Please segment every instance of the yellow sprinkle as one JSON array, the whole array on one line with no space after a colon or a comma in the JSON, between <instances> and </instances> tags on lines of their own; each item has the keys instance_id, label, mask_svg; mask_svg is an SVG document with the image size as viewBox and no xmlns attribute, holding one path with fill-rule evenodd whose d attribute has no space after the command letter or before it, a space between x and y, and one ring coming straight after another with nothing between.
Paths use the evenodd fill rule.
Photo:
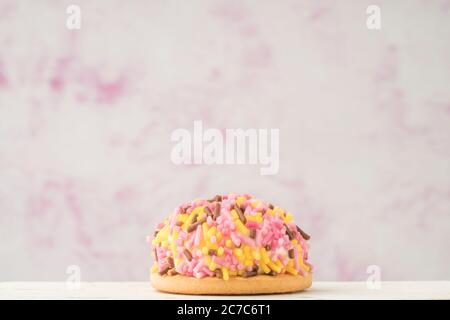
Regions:
<instances>
[{"instance_id":1,"label":"yellow sprinkle","mask_svg":"<svg viewBox=\"0 0 450 320\"><path fill-rule=\"evenodd\" d=\"M154 264L151 269L151 273L152 272L154 273L158 271L158 265L156 264Z\"/></svg>"},{"instance_id":2,"label":"yellow sprinkle","mask_svg":"<svg viewBox=\"0 0 450 320\"><path fill-rule=\"evenodd\" d=\"M291 274L296 275L298 274L298 271L294 268L290 266L287 266L286 269L287 272Z\"/></svg>"},{"instance_id":3,"label":"yellow sprinkle","mask_svg":"<svg viewBox=\"0 0 450 320\"><path fill-rule=\"evenodd\" d=\"M310 269L310 267L305 264L302 257L300 255L299 257L299 264L302 269L306 271L309 271Z\"/></svg>"},{"instance_id":4,"label":"yellow sprinkle","mask_svg":"<svg viewBox=\"0 0 450 320\"><path fill-rule=\"evenodd\" d=\"M251 248L249 246L245 245L243 247L244 253L246 257L251 257Z\"/></svg>"},{"instance_id":5,"label":"yellow sprinkle","mask_svg":"<svg viewBox=\"0 0 450 320\"><path fill-rule=\"evenodd\" d=\"M249 221L254 221L260 223L262 223L263 220L261 216L255 215L256 216L249 215L245 217L247 218L246 219Z\"/></svg>"},{"instance_id":6,"label":"yellow sprinkle","mask_svg":"<svg viewBox=\"0 0 450 320\"><path fill-rule=\"evenodd\" d=\"M284 266L280 260L278 260L275 262L276 264L277 265L281 268L285 267Z\"/></svg>"},{"instance_id":7,"label":"yellow sprinkle","mask_svg":"<svg viewBox=\"0 0 450 320\"><path fill-rule=\"evenodd\" d=\"M157 234L156 239L157 242L160 242L168 238L169 232L170 230L169 225L165 225Z\"/></svg>"},{"instance_id":8,"label":"yellow sprinkle","mask_svg":"<svg viewBox=\"0 0 450 320\"><path fill-rule=\"evenodd\" d=\"M298 242L295 238L294 240L293 238L292 243L294 246L298 244Z\"/></svg>"},{"instance_id":9,"label":"yellow sprinkle","mask_svg":"<svg viewBox=\"0 0 450 320\"><path fill-rule=\"evenodd\" d=\"M218 242L220 242L223 237L222 233L220 232L218 232L216 236Z\"/></svg>"},{"instance_id":10,"label":"yellow sprinkle","mask_svg":"<svg viewBox=\"0 0 450 320\"><path fill-rule=\"evenodd\" d=\"M163 248L167 248L168 246L168 242L165 240L164 239L161 243L161 245Z\"/></svg>"},{"instance_id":11,"label":"yellow sprinkle","mask_svg":"<svg viewBox=\"0 0 450 320\"><path fill-rule=\"evenodd\" d=\"M183 225L182 228L184 231L187 231L188 227L192 224L192 220L194 216L199 214L203 211L203 207L198 207L193 210L192 211L189 215L187 219Z\"/></svg>"},{"instance_id":12,"label":"yellow sprinkle","mask_svg":"<svg viewBox=\"0 0 450 320\"><path fill-rule=\"evenodd\" d=\"M245 236L249 236L250 234L250 230L245 226L244 225L241 220L235 220L236 227L240 233L244 234Z\"/></svg>"},{"instance_id":13,"label":"yellow sprinkle","mask_svg":"<svg viewBox=\"0 0 450 320\"><path fill-rule=\"evenodd\" d=\"M219 247L217 251L218 256L222 256L224 252L224 248L223 247Z\"/></svg>"},{"instance_id":14,"label":"yellow sprinkle","mask_svg":"<svg viewBox=\"0 0 450 320\"><path fill-rule=\"evenodd\" d=\"M208 226L207 222L204 222L202 225L203 237L206 238L208 231Z\"/></svg>"},{"instance_id":15,"label":"yellow sprinkle","mask_svg":"<svg viewBox=\"0 0 450 320\"><path fill-rule=\"evenodd\" d=\"M187 220L188 216L189 215L183 214L179 214L177 217L177 221L184 222Z\"/></svg>"},{"instance_id":16,"label":"yellow sprinkle","mask_svg":"<svg viewBox=\"0 0 450 320\"><path fill-rule=\"evenodd\" d=\"M266 210L266 214L268 214L272 216L274 216L274 214L273 210L269 208L269 209Z\"/></svg>"},{"instance_id":17,"label":"yellow sprinkle","mask_svg":"<svg viewBox=\"0 0 450 320\"><path fill-rule=\"evenodd\" d=\"M208 251L209 249L205 246L201 248L203 255L206 255L204 256L208 255Z\"/></svg>"},{"instance_id":18,"label":"yellow sprinkle","mask_svg":"<svg viewBox=\"0 0 450 320\"><path fill-rule=\"evenodd\" d=\"M260 264L259 264L264 273L270 273L271 269L262 261L260 261Z\"/></svg>"},{"instance_id":19,"label":"yellow sprinkle","mask_svg":"<svg viewBox=\"0 0 450 320\"><path fill-rule=\"evenodd\" d=\"M213 261L211 261L210 265L209 263L209 268L211 271L215 271L217 267L217 264Z\"/></svg>"},{"instance_id":20,"label":"yellow sprinkle","mask_svg":"<svg viewBox=\"0 0 450 320\"><path fill-rule=\"evenodd\" d=\"M253 261L251 260L246 260L245 259L244 264L246 267L251 267L253 265Z\"/></svg>"},{"instance_id":21,"label":"yellow sprinkle","mask_svg":"<svg viewBox=\"0 0 450 320\"><path fill-rule=\"evenodd\" d=\"M264 249L266 248L261 248L260 251L261 257L263 262L268 265L271 261L267 254L266 250Z\"/></svg>"},{"instance_id":22,"label":"yellow sprinkle","mask_svg":"<svg viewBox=\"0 0 450 320\"><path fill-rule=\"evenodd\" d=\"M282 268L277 265L271 261L268 264L267 262L268 267L269 267L276 272L279 273L281 272Z\"/></svg>"},{"instance_id":23,"label":"yellow sprinkle","mask_svg":"<svg viewBox=\"0 0 450 320\"><path fill-rule=\"evenodd\" d=\"M222 266L222 271L223 279L225 280L229 280L229 272L227 268L223 267Z\"/></svg>"},{"instance_id":24,"label":"yellow sprinkle","mask_svg":"<svg viewBox=\"0 0 450 320\"><path fill-rule=\"evenodd\" d=\"M243 255L242 249L238 248L237 248L233 250L234 255L238 257L242 257Z\"/></svg>"},{"instance_id":25,"label":"yellow sprinkle","mask_svg":"<svg viewBox=\"0 0 450 320\"><path fill-rule=\"evenodd\" d=\"M181 265L180 264L184 261L182 259L176 258L178 259L174 259L174 262L175 266Z\"/></svg>"},{"instance_id":26,"label":"yellow sprinkle","mask_svg":"<svg viewBox=\"0 0 450 320\"><path fill-rule=\"evenodd\" d=\"M207 242L207 245L208 249L217 250L218 250L218 246L217 243L215 243Z\"/></svg>"},{"instance_id":27,"label":"yellow sprinkle","mask_svg":"<svg viewBox=\"0 0 450 320\"><path fill-rule=\"evenodd\" d=\"M239 207L243 202L247 200L245 197L241 196L239 196L238 198L237 196L236 202Z\"/></svg>"},{"instance_id":28,"label":"yellow sprinkle","mask_svg":"<svg viewBox=\"0 0 450 320\"><path fill-rule=\"evenodd\" d=\"M225 243L225 244L227 248L231 248L233 244L231 240L229 239L227 239Z\"/></svg>"},{"instance_id":29,"label":"yellow sprinkle","mask_svg":"<svg viewBox=\"0 0 450 320\"><path fill-rule=\"evenodd\" d=\"M284 220L286 224L292 221L293 217L292 213L288 212L286 215Z\"/></svg>"},{"instance_id":30,"label":"yellow sprinkle","mask_svg":"<svg viewBox=\"0 0 450 320\"><path fill-rule=\"evenodd\" d=\"M260 260L261 258L261 256L258 250L254 249L252 252L254 260L255 259L256 260Z\"/></svg>"},{"instance_id":31,"label":"yellow sprinkle","mask_svg":"<svg viewBox=\"0 0 450 320\"><path fill-rule=\"evenodd\" d=\"M294 260L290 259L287 264L287 267L293 267L294 265Z\"/></svg>"},{"instance_id":32,"label":"yellow sprinkle","mask_svg":"<svg viewBox=\"0 0 450 320\"><path fill-rule=\"evenodd\" d=\"M216 231L216 227L214 226L210 228L207 232L207 237L210 238L211 238L211 236L215 235L217 230Z\"/></svg>"},{"instance_id":33,"label":"yellow sprinkle","mask_svg":"<svg viewBox=\"0 0 450 320\"><path fill-rule=\"evenodd\" d=\"M234 209L230 211L232 218L236 220L240 218L239 217L236 211Z\"/></svg>"}]
</instances>

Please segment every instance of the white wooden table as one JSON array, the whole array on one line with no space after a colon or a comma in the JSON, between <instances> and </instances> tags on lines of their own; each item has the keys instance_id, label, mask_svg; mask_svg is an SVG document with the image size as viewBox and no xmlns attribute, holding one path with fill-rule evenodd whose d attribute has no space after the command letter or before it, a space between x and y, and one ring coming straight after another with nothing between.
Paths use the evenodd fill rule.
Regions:
<instances>
[{"instance_id":1,"label":"white wooden table","mask_svg":"<svg viewBox=\"0 0 450 320\"><path fill-rule=\"evenodd\" d=\"M0 282L0 299L196 299L259 299L450 299L450 281L436 281L434 282L381 282L381 289L369 289L365 282L315 282L309 290L303 292L291 294L253 296L201 296L179 295L162 293L153 289L149 282L81 282L78 288L72 284L67 284L63 282Z\"/></svg>"}]
</instances>

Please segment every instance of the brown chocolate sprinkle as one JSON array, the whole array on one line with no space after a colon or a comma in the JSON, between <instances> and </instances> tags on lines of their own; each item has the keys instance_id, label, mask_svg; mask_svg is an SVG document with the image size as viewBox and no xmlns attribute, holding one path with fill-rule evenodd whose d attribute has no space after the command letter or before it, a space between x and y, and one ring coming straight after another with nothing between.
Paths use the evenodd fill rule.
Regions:
<instances>
[{"instance_id":1,"label":"brown chocolate sprinkle","mask_svg":"<svg viewBox=\"0 0 450 320\"><path fill-rule=\"evenodd\" d=\"M269 204L268 206L272 211L274 208L275 207L271 204Z\"/></svg>"},{"instance_id":2,"label":"brown chocolate sprinkle","mask_svg":"<svg viewBox=\"0 0 450 320\"><path fill-rule=\"evenodd\" d=\"M216 219L220 216L221 204L219 203L217 203L214 210L214 219Z\"/></svg>"},{"instance_id":3,"label":"brown chocolate sprinkle","mask_svg":"<svg viewBox=\"0 0 450 320\"><path fill-rule=\"evenodd\" d=\"M215 272L216 277L221 278L223 278L223 274L221 270L222 269L216 269Z\"/></svg>"},{"instance_id":4,"label":"brown chocolate sprinkle","mask_svg":"<svg viewBox=\"0 0 450 320\"><path fill-rule=\"evenodd\" d=\"M158 262L158 257L156 248L155 247L154 252L156 262Z\"/></svg>"},{"instance_id":5,"label":"brown chocolate sprinkle","mask_svg":"<svg viewBox=\"0 0 450 320\"><path fill-rule=\"evenodd\" d=\"M154 233L154 237L156 237L159 231L160 230L156 230Z\"/></svg>"},{"instance_id":6,"label":"brown chocolate sprinkle","mask_svg":"<svg viewBox=\"0 0 450 320\"><path fill-rule=\"evenodd\" d=\"M278 273L273 270L272 270L267 274L271 276L276 276L277 274Z\"/></svg>"},{"instance_id":7,"label":"brown chocolate sprinkle","mask_svg":"<svg viewBox=\"0 0 450 320\"><path fill-rule=\"evenodd\" d=\"M295 239L295 236L290 229L285 223L284 225L286 229L286 232L289 238L289 240L291 240Z\"/></svg>"},{"instance_id":8,"label":"brown chocolate sprinkle","mask_svg":"<svg viewBox=\"0 0 450 320\"><path fill-rule=\"evenodd\" d=\"M244 273L243 272L243 277L250 277L255 276L257 275L257 271L248 271Z\"/></svg>"},{"instance_id":9,"label":"brown chocolate sprinkle","mask_svg":"<svg viewBox=\"0 0 450 320\"><path fill-rule=\"evenodd\" d=\"M296 226L297 230L305 240L309 240L310 239L310 235L309 235L302 230L299 226Z\"/></svg>"},{"instance_id":10,"label":"brown chocolate sprinkle","mask_svg":"<svg viewBox=\"0 0 450 320\"><path fill-rule=\"evenodd\" d=\"M294 253L294 249L292 249L288 250L288 252L289 258L293 259L295 257Z\"/></svg>"},{"instance_id":11,"label":"brown chocolate sprinkle","mask_svg":"<svg viewBox=\"0 0 450 320\"><path fill-rule=\"evenodd\" d=\"M199 224L198 223L194 223L192 224L188 227L187 232L190 233L196 230Z\"/></svg>"},{"instance_id":12,"label":"brown chocolate sprinkle","mask_svg":"<svg viewBox=\"0 0 450 320\"><path fill-rule=\"evenodd\" d=\"M170 268L174 268L174 261L172 257L167 257L167 261L169 265Z\"/></svg>"},{"instance_id":13,"label":"brown chocolate sprinkle","mask_svg":"<svg viewBox=\"0 0 450 320\"><path fill-rule=\"evenodd\" d=\"M255 239L256 237L256 229L254 228L250 228L250 238Z\"/></svg>"},{"instance_id":14,"label":"brown chocolate sprinkle","mask_svg":"<svg viewBox=\"0 0 450 320\"><path fill-rule=\"evenodd\" d=\"M210 209L208 209L210 208L206 206L204 209L204 211L207 215L208 216L213 216L213 215Z\"/></svg>"},{"instance_id":15,"label":"brown chocolate sprinkle","mask_svg":"<svg viewBox=\"0 0 450 320\"><path fill-rule=\"evenodd\" d=\"M175 224L175 226L182 226L183 224L183 222L181 221L177 221Z\"/></svg>"},{"instance_id":16,"label":"brown chocolate sprinkle","mask_svg":"<svg viewBox=\"0 0 450 320\"><path fill-rule=\"evenodd\" d=\"M169 270L167 274L170 276L173 276L179 273L173 268Z\"/></svg>"},{"instance_id":17,"label":"brown chocolate sprinkle","mask_svg":"<svg viewBox=\"0 0 450 320\"><path fill-rule=\"evenodd\" d=\"M239 206L235 204L234 207L234 208L243 224L245 224L247 222L245 216Z\"/></svg>"},{"instance_id":18,"label":"brown chocolate sprinkle","mask_svg":"<svg viewBox=\"0 0 450 320\"><path fill-rule=\"evenodd\" d=\"M252 269L254 271L258 271L259 268L258 265L254 265Z\"/></svg>"},{"instance_id":19,"label":"brown chocolate sprinkle","mask_svg":"<svg viewBox=\"0 0 450 320\"><path fill-rule=\"evenodd\" d=\"M194 214L192 218L191 223L195 223L197 221L198 215L199 214Z\"/></svg>"},{"instance_id":20,"label":"brown chocolate sprinkle","mask_svg":"<svg viewBox=\"0 0 450 320\"><path fill-rule=\"evenodd\" d=\"M211 202L220 202L222 201L222 197L219 195L217 195L213 198L206 201Z\"/></svg>"},{"instance_id":21,"label":"brown chocolate sprinkle","mask_svg":"<svg viewBox=\"0 0 450 320\"><path fill-rule=\"evenodd\" d=\"M268 243L265 247L266 251L270 251L271 249L271 245L269 244Z\"/></svg>"},{"instance_id":22,"label":"brown chocolate sprinkle","mask_svg":"<svg viewBox=\"0 0 450 320\"><path fill-rule=\"evenodd\" d=\"M208 251L208 255L212 256L217 255L217 254L216 250L212 249L209 249Z\"/></svg>"},{"instance_id":23,"label":"brown chocolate sprinkle","mask_svg":"<svg viewBox=\"0 0 450 320\"><path fill-rule=\"evenodd\" d=\"M167 265L167 267L160 271L159 272L160 275L162 275L166 274L169 270L170 269Z\"/></svg>"},{"instance_id":24,"label":"brown chocolate sprinkle","mask_svg":"<svg viewBox=\"0 0 450 320\"><path fill-rule=\"evenodd\" d=\"M206 220L207 219L203 218L194 223L189 226L187 230L188 233L195 231L199 225L203 224Z\"/></svg>"},{"instance_id":25,"label":"brown chocolate sprinkle","mask_svg":"<svg viewBox=\"0 0 450 320\"><path fill-rule=\"evenodd\" d=\"M192 260L192 256L191 252L187 249L185 248L183 252L184 255L188 261L191 261Z\"/></svg>"}]
</instances>

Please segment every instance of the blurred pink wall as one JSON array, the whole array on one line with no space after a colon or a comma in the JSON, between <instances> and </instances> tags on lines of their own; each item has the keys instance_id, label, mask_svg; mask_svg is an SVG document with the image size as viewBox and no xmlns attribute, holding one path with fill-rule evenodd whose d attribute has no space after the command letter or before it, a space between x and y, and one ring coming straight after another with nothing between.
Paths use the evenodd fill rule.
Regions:
<instances>
[{"instance_id":1,"label":"blurred pink wall","mask_svg":"<svg viewBox=\"0 0 450 320\"><path fill-rule=\"evenodd\" d=\"M298 221L311 236L311 258L318 280L365 280L367 265L379 265L383 280L450 279L450 1L234 1L0 1L0 280L65 280L67 265L80 265L83 280L146 280L150 261L145 235L179 203L200 196L209 197L218 193L247 192L292 211ZM206 126L217 128L280 128L280 172L273 176L260 176L258 166L176 166L170 161L171 132L180 127L192 129L194 120L202 120ZM77 3L82 12L82 30L66 29L66 6ZM381 7L382 27L379 31L366 29L367 5L376 4Z\"/></svg>"}]
</instances>

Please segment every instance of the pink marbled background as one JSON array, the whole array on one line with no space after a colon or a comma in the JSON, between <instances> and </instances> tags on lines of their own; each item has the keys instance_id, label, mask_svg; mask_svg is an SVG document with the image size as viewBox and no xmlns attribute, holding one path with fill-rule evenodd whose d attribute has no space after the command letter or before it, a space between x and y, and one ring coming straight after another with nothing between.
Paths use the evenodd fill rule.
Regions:
<instances>
[{"instance_id":1,"label":"pink marbled background","mask_svg":"<svg viewBox=\"0 0 450 320\"><path fill-rule=\"evenodd\" d=\"M367 265L380 265L383 279L450 279L450 1L206 1L0 1L0 280L64 280L67 265L80 265L83 280L146 280L149 256L145 235L180 202L221 192L249 192L293 211L298 221L312 236L311 260L316 267L316 280L365 280ZM170 132L179 127L191 128L195 119L202 119L206 126L221 128L280 128L280 174L273 176L259 176L259 166L174 166L170 160ZM65 26L67 4L80 4L82 11L82 30L68 31ZM370 32L366 27L366 7L377 3L382 9L382 30Z\"/></svg>"}]
</instances>

